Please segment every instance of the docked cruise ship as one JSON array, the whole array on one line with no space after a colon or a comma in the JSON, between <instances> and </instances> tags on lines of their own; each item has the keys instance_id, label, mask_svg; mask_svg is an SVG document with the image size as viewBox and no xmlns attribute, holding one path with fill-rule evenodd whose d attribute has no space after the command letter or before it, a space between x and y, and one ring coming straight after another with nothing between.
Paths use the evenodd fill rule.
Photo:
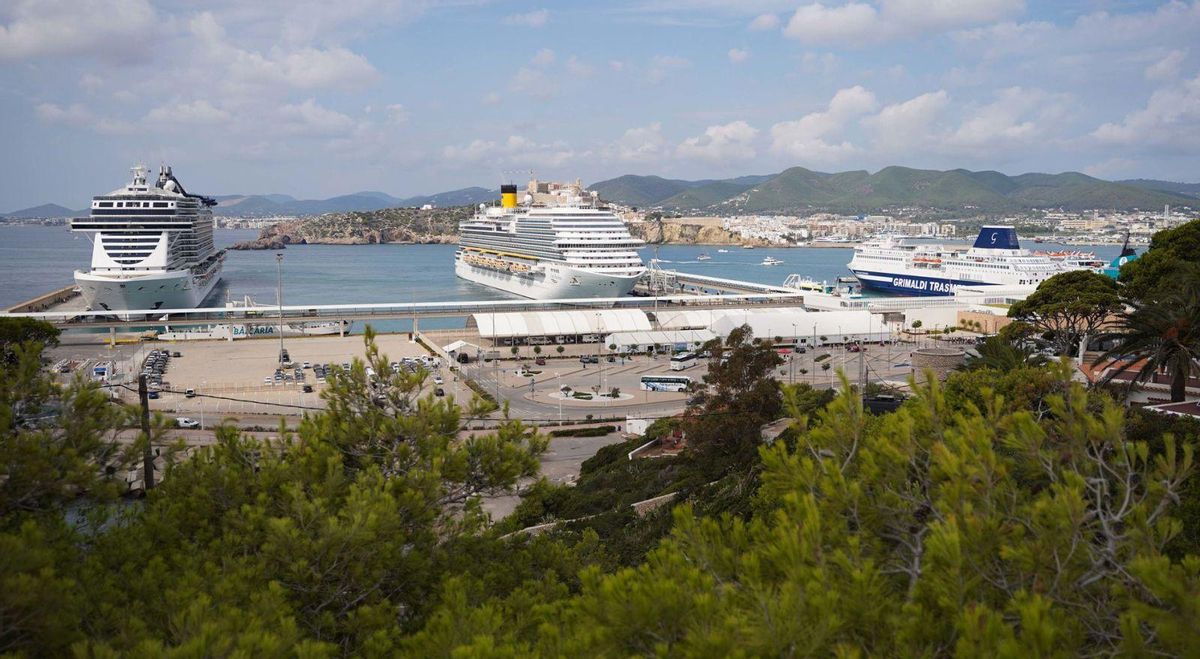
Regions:
<instances>
[{"instance_id":1,"label":"docked cruise ship","mask_svg":"<svg viewBox=\"0 0 1200 659\"><path fill-rule=\"evenodd\" d=\"M500 206L482 206L473 217L460 223L460 247L455 256L455 272L458 277L528 298L539 299L602 298L625 296L647 270L636 250L644 245L643 241L632 237L621 219L600 206L594 193L585 193L580 184L553 184L535 181L530 183L522 203L518 203L516 185L502 185Z\"/></svg>"},{"instance_id":2,"label":"docked cruise ship","mask_svg":"<svg viewBox=\"0 0 1200 659\"><path fill-rule=\"evenodd\" d=\"M940 245L910 244L891 237L865 243L857 247L848 266L865 288L896 294L932 296L950 296L960 286L999 285L1034 288L1046 279L1060 273L1084 267L1022 249L1015 229L1010 226L983 226L974 244L969 249Z\"/></svg>"},{"instance_id":3,"label":"docked cruise ship","mask_svg":"<svg viewBox=\"0 0 1200 659\"><path fill-rule=\"evenodd\" d=\"M157 181L148 185L146 168L132 167L132 181L122 188L93 198L89 217L72 219L71 231L87 233L93 244L91 269L75 271L75 280L89 309L120 311L194 308L200 305L219 281L226 252L214 248L212 206L217 205L214 199L186 192L169 167L161 166Z\"/></svg>"}]
</instances>

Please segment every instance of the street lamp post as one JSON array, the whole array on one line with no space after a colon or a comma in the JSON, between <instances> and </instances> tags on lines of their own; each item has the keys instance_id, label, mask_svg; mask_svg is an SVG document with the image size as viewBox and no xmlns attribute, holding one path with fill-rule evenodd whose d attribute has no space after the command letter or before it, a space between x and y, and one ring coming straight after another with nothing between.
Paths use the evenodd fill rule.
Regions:
<instances>
[{"instance_id":1,"label":"street lamp post","mask_svg":"<svg viewBox=\"0 0 1200 659\"><path fill-rule=\"evenodd\" d=\"M281 368L284 363L283 320L282 279L281 272L281 266L283 258L283 253L276 253L277 271L277 298L279 318L278 326L279 338L279 361Z\"/></svg>"}]
</instances>

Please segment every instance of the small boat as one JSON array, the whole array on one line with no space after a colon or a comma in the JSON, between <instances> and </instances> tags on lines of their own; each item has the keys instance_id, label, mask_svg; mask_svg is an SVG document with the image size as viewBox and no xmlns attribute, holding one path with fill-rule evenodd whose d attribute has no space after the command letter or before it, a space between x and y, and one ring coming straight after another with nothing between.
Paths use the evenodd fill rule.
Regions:
<instances>
[{"instance_id":1,"label":"small boat","mask_svg":"<svg viewBox=\"0 0 1200 659\"><path fill-rule=\"evenodd\" d=\"M717 250L718 253L728 253L729 250L727 249L722 248Z\"/></svg>"},{"instance_id":2,"label":"small boat","mask_svg":"<svg viewBox=\"0 0 1200 659\"><path fill-rule=\"evenodd\" d=\"M782 264L784 261L777 259L768 256L760 263L765 266L772 266Z\"/></svg>"},{"instance_id":3,"label":"small boat","mask_svg":"<svg viewBox=\"0 0 1200 659\"><path fill-rule=\"evenodd\" d=\"M749 249L754 249L754 246L751 244L747 244L742 246L742 249L751 250Z\"/></svg>"},{"instance_id":4,"label":"small boat","mask_svg":"<svg viewBox=\"0 0 1200 659\"><path fill-rule=\"evenodd\" d=\"M711 260L712 257L706 253L701 253L697 258L698 261L704 261Z\"/></svg>"}]
</instances>

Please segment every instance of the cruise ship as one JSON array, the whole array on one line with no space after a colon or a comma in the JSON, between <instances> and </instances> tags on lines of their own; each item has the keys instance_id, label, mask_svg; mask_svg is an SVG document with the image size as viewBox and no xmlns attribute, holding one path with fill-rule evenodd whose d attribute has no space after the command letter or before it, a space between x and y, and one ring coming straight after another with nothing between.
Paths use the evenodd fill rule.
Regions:
<instances>
[{"instance_id":1,"label":"cruise ship","mask_svg":"<svg viewBox=\"0 0 1200 659\"><path fill-rule=\"evenodd\" d=\"M145 166L135 166L131 183L122 188L93 198L89 217L72 219L71 231L87 233L93 244L91 270L76 270L75 280L89 309L119 311L193 308L200 305L220 280L225 252L214 248L212 207L217 203L211 198L187 193L168 166L162 166L156 181L149 185Z\"/></svg>"},{"instance_id":2,"label":"cruise ship","mask_svg":"<svg viewBox=\"0 0 1200 659\"><path fill-rule=\"evenodd\" d=\"M973 246L968 249L956 246L910 244L891 237L864 243L855 248L854 255L848 266L865 288L895 294L933 296L950 296L959 286L998 285L1034 288L1047 278L1066 271L1085 268L1081 265L1021 249L1015 228L1011 226L983 226Z\"/></svg>"},{"instance_id":3,"label":"cruise ship","mask_svg":"<svg viewBox=\"0 0 1200 659\"><path fill-rule=\"evenodd\" d=\"M455 256L455 274L461 278L531 299L609 298L627 295L647 270L636 250L645 244L632 236L622 220L599 204L595 193L586 193L577 180L573 185L534 181L530 182L523 200L518 204L516 185L502 185L499 207L482 205L473 217L460 223L460 247Z\"/></svg>"}]
</instances>

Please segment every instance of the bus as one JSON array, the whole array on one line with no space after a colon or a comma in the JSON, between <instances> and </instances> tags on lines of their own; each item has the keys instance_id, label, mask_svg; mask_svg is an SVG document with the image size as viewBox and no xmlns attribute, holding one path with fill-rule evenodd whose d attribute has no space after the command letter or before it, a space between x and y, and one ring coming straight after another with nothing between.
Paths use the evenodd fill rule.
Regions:
<instances>
[{"instance_id":1,"label":"bus","mask_svg":"<svg viewBox=\"0 0 1200 659\"><path fill-rule=\"evenodd\" d=\"M683 392L692 384L692 378L687 376L669 375L649 375L641 377L640 388L645 391L668 392Z\"/></svg>"},{"instance_id":2,"label":"bus","mask_svg":"<svg viewBox=\"0 0 1200 659\"><path fill-rule=\"evenodd\" d=\"M697 357L695 353L689 352L684 352L671 357L670 364L671 371L680 371L697 365Z\"/></svg>"}]
</instances>

